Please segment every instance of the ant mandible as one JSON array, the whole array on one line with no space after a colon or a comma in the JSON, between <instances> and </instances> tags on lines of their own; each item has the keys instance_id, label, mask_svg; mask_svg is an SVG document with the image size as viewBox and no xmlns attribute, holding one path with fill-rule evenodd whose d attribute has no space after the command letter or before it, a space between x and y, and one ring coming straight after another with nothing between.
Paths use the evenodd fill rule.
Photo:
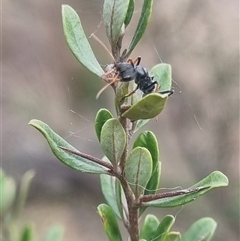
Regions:
<instances>
[{"instance_id":1,"label":"ant mandible","mask_svg":"<svg viewBox=\"0 0 240 241\"><path fill-rule=\"evenodd\" d=\"M138 89L142 91L144 96L148 94L152 93L156 90L158 90L158 85L157 81L153 81L154 77L150 77L147 70L140 65L141 59L141 57L138 57L135 61L131 61L133 60L129 58L127 62L118 62L114 64L113 68L106 72L103 76L103 78L109 82L103 89L101 89L97 95L97 99L103 91L110 85L111 85L120 81L123 82L127 82L133 80L135 81L136 87L133 91L128 94L124 96L124 98L128 97L135 93ZM158 92L161 94L167 94L169 95L173 94L173 90L168 90L170 91L166 91ZM108 77L114 72L114 77Z\"/></svg>"}]
</instances>

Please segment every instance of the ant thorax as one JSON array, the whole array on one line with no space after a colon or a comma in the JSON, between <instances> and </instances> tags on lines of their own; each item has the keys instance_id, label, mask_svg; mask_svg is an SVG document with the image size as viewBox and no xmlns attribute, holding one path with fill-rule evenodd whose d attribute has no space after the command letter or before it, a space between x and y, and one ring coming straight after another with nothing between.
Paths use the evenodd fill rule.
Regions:
<instances>
[{"instance_id":1,"label":"ant thorax","mask_svg":"<svg viewBox=\"0 0 240 241\"><path fill-rule=\"evenodd\" d=\"M148 77L148 70L147 72L146 68L143 67L139 65L135 67L136 75L140 78L146 78L147 75Z\"/></svg>"}]
</instances>

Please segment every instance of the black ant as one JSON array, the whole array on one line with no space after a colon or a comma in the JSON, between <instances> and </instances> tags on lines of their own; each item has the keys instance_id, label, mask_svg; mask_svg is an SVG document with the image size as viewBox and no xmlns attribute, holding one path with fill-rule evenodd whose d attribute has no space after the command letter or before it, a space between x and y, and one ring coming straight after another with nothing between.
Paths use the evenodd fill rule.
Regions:
<instances>
[{"instance_id":1,"label":"black ant","mask_svg":"<svg viewBox=\"0 0 240 241\"><path fill-rule=\"evenodd\" d=\"M146 69L144 68L140 65L141 57L139 57L134 61L133 62L131 58L126 62L118 62L113 65L113 68L106 72L103 76L103 78L109 82L104 88L100 90L97 96L97 99L103 91L110 85L111 85L120 81L123 82L127 82L133 80L134 80L137 87L131 92L125 96L124 97L128 97L135 93L138 89L142 91L144 96L148 94L153 93L157 88L158 90L158 85L157 81L153 81L154 77L150 77ZM161 94L169 94L169 97L172 93L173 95L173 90L168 90L170 91L166 91L158 92ZM114 72L114 73L113 77L111 74Z\"/></svg>"}]
</instances>

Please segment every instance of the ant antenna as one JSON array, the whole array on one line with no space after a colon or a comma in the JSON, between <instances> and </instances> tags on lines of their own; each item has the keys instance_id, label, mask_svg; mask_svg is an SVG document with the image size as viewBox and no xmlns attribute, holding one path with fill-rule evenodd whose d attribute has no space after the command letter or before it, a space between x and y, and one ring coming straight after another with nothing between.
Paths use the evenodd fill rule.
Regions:
<instances>
[{"instance_id":1,"label":"ant antenna","mask_svg":"<svg viewBox=\"0 0 240 241\"><path fill-rule=\"evenodd\" d=\"M163 63L163 62L159 54L159 53L156 48L154 44L153 47L161 63Z\"/></svg>"},{"instance_id":2,"label":"ant antenna","mask_svg":"<svg viewBox=\"0 0 240 241\"><path fill-rule=\"evenodd\" d=\"M93 33L88 37L91 38L93 37L95 40L96 41L106 50L110 57L114 60L114 58L112 54L108 49L104 43L94 34L96 33Z\"/></svg>"},{"instance_id":3,"label":"ant antenna","mask_svg":"<svg viewBox=\"0 0 240 241\"><path fill-rule=\"evenodd\" d=\"M98 99L101 94L111 85L119 81L118 79L118 75L114 78L113 79L113 80L106 85L100 90L96 96L96 99Z\"/></svg>"}]
</instances>

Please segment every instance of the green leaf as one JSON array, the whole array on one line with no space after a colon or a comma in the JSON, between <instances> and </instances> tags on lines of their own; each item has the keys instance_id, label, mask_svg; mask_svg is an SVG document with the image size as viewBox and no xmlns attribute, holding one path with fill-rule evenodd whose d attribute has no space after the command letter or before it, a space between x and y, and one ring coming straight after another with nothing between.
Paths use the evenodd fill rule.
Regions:
<instances>
[{"instance_id":1,"label":"green leaf","mask_svg":"<svg viewBox=\"0 0 240 241\"><path fill-rule=\"evenodd\" d=\"M162 220L156 230L155 235L153 239L154 240L160 241L164 241L166 237L169 232L175 221L175 218L171 215L166 215Z\"/></svg>"},{"instance_id":2,"label":"green leaf","mask_svg":"<svg viewBox=\"0 0 240 241\"><path fill-rule=\"evenodd\" d=\"M152 10L153 2L153 0L144 0L144 2L142 8L141 15L133 38L131 42L128 50L126 56L126 58L129 57L133 50L136 46L139 41L142 37L146 29L149 22Z\"/></svg>"},{"instance_id":3,"label":"green leaf","mask_svg":"<svg viewBox=\"0 0 240 241\"><path fill-rule=\"evenodd\" d=\"M228 179L224 174L219 171L215 171L213 172L205 178L200 181L199 182L195 184L191 187L189 188L193 188L203 186L211 186L211 189L214 188L226 186L228 186L228 182L229 183Z\"/></svg>"},{"instance_id":4,"label":"green leaf","mask_svg":"<svg viewBox=\"0 0 240 241\"><path fill-rule=\"evenodd\" d=\"M118 182L118 181L115 177L103 174L100 175L101 189L105 199L110 207L111 207L116 215L121 219L122 215L122 208L121 210L121 214L120 212L117 197L116 182Z\"/></svg>"},{"instance_id":5,"label":"green leaf","mask_svg":"<svg viewBox=\"0 0 240 241\"><path fill-rule=\"evenodd\" d=\"M63 237L63 227L59 226L54 226L50 228L47 233L44 239L44 241L61 241Z\"/></svg>"},{"instance_id":6,"label":"green leaf","mask_svg":"<svg viewBox=\"0 0 240 241\"><path fill-rule=\"evenodd\" d=\"M155 117L159 115L162 111L165 105L168 98L168 94L160 95L162 94L156 93L152 93L147 95L138 102L132 106L126 111L124 112L122 116L131 120L132 121L134 121L142 119L150 119Z\"/></svg>"},{"instance_id":7,"label":"green leaf","mask_svg":"<svg viewBox=\"0 0 240 241\"><path fill-rule=\"evenodd\" d=\"M160 222L159 221L157 217L153 215L149 214L145 217L144 223L141 229L140 234L140 238L148 241L153 240L155 236L155 232Z\"/></svg>"},{"instance_id":8,"label":"green leaf","mask_svg":"<svg viewBox=\"0 0 240 241\"><path fill-rule=\"evenodd\" d=\"M130 0L129 3L127 12L126 17L124 21L125 27L126 28L130 22L132 18L134 10L135 0Z\"/></svg>"},{"instance_id":9,"label":"green leaf","mask_svg":"<svg viewBox=\"0 0 240 241\"><path fill-rule=\"evenodd\" d=\"M145 131L138 136L133 145L133 148L138 147L136 146L144 147L148 149L151 155L153 163L153 165L151 177L147 184L146 188L144 192L144 195L153 194L155 194L158 188L159 184L161 169L161 163L159 159L159 152L157 139L153 133L149 131ZM140 214L141 214L145 211L146 207L144 207L140 209Z\"/></svg>"},{"instance_id":10,"label":"green leaf","mask_svg":"<svg viewBox=\"0 0 240 241\"><path fill-rule=\"evenodd\" d=\"M138 119L136 126L134 130L134 134L136 132L141 128L147 124L151 119L140 119L139 121Z\"/></svg>"},{"instance_id":11,"label":"green leaf","mask_svg":"<svg viewBox=\"0 0 240 241\"><path fill-rule=\"evenodd\" d=\"M217 227L217 223L211 218L202 218L191 225L191 226L183 236L182 239L182 241L210 241L212 238Z\"/></svg>"},{"instance_id":12,"label":"green leaf","mask_svg":"<svg viewBox=\"0 0 240 241\"><path fill-rule=\"evenodd\" d=\"M146 186L151 176L152 170L152 160L150 152L145 148L141 147L137 147L132 150L126 161L125 167L124 172L125 170L125 176L132 190L136 196L137 197L138 197L143 193Z\"/></svg>"},{"instance_id":13,"label":"green leaf","mask_svg":"<svg viewBox=\"0 0 240 241\"><path fill-rule=\"evenodd\" d=\"M126 135L124 130L122 126L118 120L113 118L111 118L105 122L102 128L100 140L101 146L104 153L109 160L113 163L118 163L123 153L124 149L126 145Z\"/></svg>"},{"instance_id":14,"label":"green leaf","mask_svg":"<svg viewBox=\"0 0 240 241\"><path fill-rule=\"evenodd\" d=\"M154 77L154 81L157 81L159 85L160 86L159 91L167 91L171 90L172 84L172 74L171 65L163 63L162 63L155 65L149 72L150 76L152 76Z\"/></svg>"},{"instance_id":15,"label":"green leaf","mask_svg":"<svg viewBox=\"0 0 240 241\"><path fill-rule=\"evenodd\" d=\"M78 151L77 150L52 130L48 125L41 121L37 120L32 120L28 123L31 125L41 132L47 140L50 147L54 155L63 163L73 169L76 170L84 172L93 173L99 173L106 174L108 173L108 169L94 162L90 161L87 159L70 153L62 150L62 149L58 147L64 147L68 149L70 149L74 151Z\"/></svg>"},{"instance_id":16,"label":"green leaf","mask_svg":"<svg viewBox=\"0 0 240 241\"><path fill-rule=\"evenodd\" d=\"M167 91L171 90L172 84L172 74L171 65L163 63L162 63L155 65L149 72L150 76L152 76L154 77L154 81L157 81L159 86L160 86L159 91ZM134 131L135 132L137 131L149 122L152 119L140 119L142 120L138 120Z\"/></svg>"},{"instance_id":17,"label":"green leaf","mask_svg":"<svg viewBox=\"0 0 240 241\"><path fill-rule=\"evenodd\" d=\"M15 199L16 193L16 184L13 178L6 176L2 169L0 169L0 216L2 216L12 205Z\"/></svg>"},{"instance_id":18,"label":"green leaf","mask_svg":"<svg viewBox=\"0 0 240 241\"><path fill-rule=\"evenodd\" d=\"M28 170L23 176L21 180L19 194L17 198L16 207L16 214L15 212L16 218L19 217L20 214L23 209L27 199L28 193L30 186L32 180L35 175L35 172L31 170Z\"/></svg>"},{"instance_id":19,"label":"green leaf","mask_svg":"<svg viewBox=\"0 0 240 241\"><path fill-rule=\"evenodd\" d=\"M228 180L226 176L220 172L219 171L215 171L205 178L199 182L188 189L190 192L181 195L163 198L157 200L151 201L144 203L144 206L151 206L165 208L179 206L183 205L187 203L195 200L212 189L214 188L226 186L228 185ZM200 190L193 192L190 191L196 188L200 188L198 189Z\"/></svg>"},{"instance_id":20,"label":"green leaf","mask_svg":"<svg viewBox=\"0 0 240 241\"><path fill-rule=\"evenodd\" d=\"M33 239L33 235L34 237L33 232L33 226L31 225L26 225L23 229L20 240L23 241L32 241Z\"/></svg>"},{"instance_id":21,"label":"green leaf","mask_svg":"<svg viewBox=\"0 0 240 241\"><path fill-rule=\"evenodd\" d=\"M181 241L181 234L178 232L169 232L166 237L164 241Z\"/></svg>"},{"instance_id":22,"label":"green leaf","mask_svg":"<svg viewBox=\"0 0 240 241\"><path fill-rule=\"evenodd\" d=\"M95 128L96 134L100 142L100 140L101 132L102 128L106 121L114 117L112 116L111 112L106 109L103 108L99 110L96 115L95 122Z\"/></svg>"},{"instance_id":23,"label":"green leaf","mask_svg":"<svg viewBox=\"0 0 240 241\"><path fill-rule=\"evenodd\" d=\"M110 241L122 241L121 233L120 232L115 215L111 207L105 204L100 204L97 209L98 209L98 212L101 218L103 223L104 229Z\"/></svg>"},{"instance_id":24,"label":"green leaf","mask_svg":"<svg viewBox=\"0 0 240 241\"><path fill-rule=\"evenodd\" d=\"M158 188L159 184L160 175L161 163L159 159L159 154L158 143L156 137L153 132L149 131L145 131L138 136L133 145L133 148L138 147L143 147L147 148L151 155L153 164L151 177L148 183L147 184L145 192L144 190L144 195L153 194L155 194Z\"/></svg>"},{"instance_id":25,"label":"green leaf","mask_svg":"<svg viewBox=\"0 0 240 241\"><path fill-rule=\"evenodd\" d=\"M107 36L112 47L118 43L119 37L123 34L122 29L124 22L128 9L129 4L129 0L106 0L104 1L103 10L103 19Z\"/></svg>"},{"instance_id":26,"label":"green leaf","mask_svg":"<svg viewBox=\"0 0 240 241\"><path fill-rule=\"evenodd\" d=\"M72 52L79 62L84 66L90 71L100 77L104 72L97 60L86 37L86 36L82 27L80 19L78 15L74 9L67 5L62 5L62 18L64 34L67 42Z\"/></svg>"}]
</instances>

